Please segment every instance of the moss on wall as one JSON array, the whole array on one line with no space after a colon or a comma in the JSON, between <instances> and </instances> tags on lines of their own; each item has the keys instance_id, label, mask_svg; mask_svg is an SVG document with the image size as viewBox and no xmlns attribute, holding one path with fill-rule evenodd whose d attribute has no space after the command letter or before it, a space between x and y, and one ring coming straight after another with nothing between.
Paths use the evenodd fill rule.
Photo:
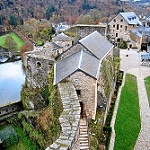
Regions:
<instances>
[{"instance_id":1,"label":"moss on wall","mask_svg":"<svg viewBox=\"0 0 150 150\"><path fill-rule=\"evenodd\" d=\"M25 108L28 107L29 98L36 105L38 105L37 110L29 110L21 112L18 115L19 121L22 128L24 132L25 133L29 136L30 140L37 145L39 149L44 149L55 141L59 136L61 129L59 121L59 117L62 111L63 111L63 107L60 96L59 92L56 87L53 86L53 80L54 68L52 68L52 71L48 79L50 81L48 86L44 86L40 89L26 88L28 87L24 85L24 86L21 92L22 101ZM44 101L43 106L38 102L36 102L36 97L39 93Z\"/></svg>"}]
</instances>

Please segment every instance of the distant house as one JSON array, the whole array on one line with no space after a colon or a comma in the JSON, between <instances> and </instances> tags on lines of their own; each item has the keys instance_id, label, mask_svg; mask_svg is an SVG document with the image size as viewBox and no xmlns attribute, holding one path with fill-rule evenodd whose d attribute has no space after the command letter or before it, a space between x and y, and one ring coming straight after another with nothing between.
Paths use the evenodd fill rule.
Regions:
<instances>
[{"instance_id":1,"label":"distant house","mask_svg":"<svg viewBox=\"0 0 150 150\"><path fill-rule=\"evenodd\" d=\"M64 49L62 49L63 51L72 46L72 42L73 42L72 38L71 38L65 34L63 33L61 33L59 34L53 38L52 37L52 41Z\"/></svg>"},{"instance_id":2,"label":"distant house","mask_svg":"<svg viewBox=\"0 0 150 150\"><path fill-rule=\"evenodd\" d=\"M98 97L98 93L102 93L105 96L103 87L100 85L104 84L104 82L101 69L104 60L105 61L109 56L112 61L113 61L113 45L99 33L95 31L81 40L70 48L61 54L59 58L62 58L62 60L54 64L54 85L55 85L60 82L67 81L71 81L75 87L77 93L81 102L81 111L85 110L86 114L89 118L95 119Z\"/></svg>"},{"instance_id":3,"label":"distant house","mask_svg":"<svg viewBox=\"0 0 150 150\"><path fill-rule=\"evenodd\" d=\"M134 29L138 28L137 27L142 25L142 24L137 15L133 12L123 12L121 13L120 13L108 23L108 34L112 37L110 38L114 38L116 40L120 41L120 38L122 38L122 39L127 41L130 40L129 37L129 30Z\"/></svg>"},{"instance_id":4,"label":"distant house","mask_svg":"<svg viewBox=\"0 0 150 150\"><path fill-rule=\"evenodd\" d=\"M44 48L50 49L52 51L50 52L52 57L55 58L56 57L63 52L63 51L62 47L61 47L55 43L53 42L47 42L49 43L45 43L43 47Z\"/></svg>"},{"instance_id":5,"label":"distant house","mask_svg":"<svg viewBox=\"0 0 150 150\"><path fill-rule=\"evenodd\" d=\"M139 28L135 30L135 29L130 30L130 38L136 43L138 48L140 49L138 50L143 50L150 51L150 28L149 26L143 27L145 26L139 26L141 27L137 27Z\"/></svg>"}]
</instances>

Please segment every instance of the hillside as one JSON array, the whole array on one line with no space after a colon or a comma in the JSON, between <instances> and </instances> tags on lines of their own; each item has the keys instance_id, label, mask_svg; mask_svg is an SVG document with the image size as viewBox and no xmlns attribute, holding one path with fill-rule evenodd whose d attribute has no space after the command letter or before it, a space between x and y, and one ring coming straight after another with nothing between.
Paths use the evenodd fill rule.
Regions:
<instances>
[{"instance_id":1,"label":"hillside","mask_svg":"<svg viewBox=\"0 0 150 150\"><path fill-rule=\"evenodd\" d=\"M44 18L49 19L53 16L58 16L65 19L72 17L77 17L81 15L81 14L85 14L91 9L95 8L101 11L103 17L109 17L112 15L116 14L121 11L131 10L130 6L127 4L121 3L120 0L33 0L4 0L0 2L0 24L4 23L4 20L9 20L10 15L12 14L17 17L18 24L20 24L20 20L34 17L36 19L40 19Z\"/></svg>"}]
</instances>

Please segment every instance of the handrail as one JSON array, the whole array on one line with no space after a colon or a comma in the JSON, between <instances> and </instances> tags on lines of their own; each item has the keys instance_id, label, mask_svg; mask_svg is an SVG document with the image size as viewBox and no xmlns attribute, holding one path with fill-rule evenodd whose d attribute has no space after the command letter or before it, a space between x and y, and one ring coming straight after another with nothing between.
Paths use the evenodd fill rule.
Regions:
<instances>
[{"instance_id":1,"label":"handrail","mask_svg":"<svg viewBox=\"0 0 150 150\"><path fill-rule=\"evenodd\" d=\"M88 146L90 150L90 145L89 136L88 123L88 118L85 112L85 117L87 125L87 129L88 141Z\"/></svg>"}]
</instances>

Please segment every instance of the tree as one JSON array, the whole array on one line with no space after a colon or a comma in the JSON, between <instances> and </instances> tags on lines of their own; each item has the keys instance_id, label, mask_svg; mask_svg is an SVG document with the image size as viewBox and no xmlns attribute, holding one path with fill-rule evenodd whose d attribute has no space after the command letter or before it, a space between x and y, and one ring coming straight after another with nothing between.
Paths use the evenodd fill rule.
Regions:
<instances>
[{"instance_id":1,"label":"tree","mask_svg":"<svg viewBox=\"0 0 150 150\"><path fill-rule=\"evenodd\" d=\"M5 40L5 47L8 48L8 45L13 41L15 40L10 36L7 36Z\"/></svg>"},{"instance_id":2,"label":"tree","mask_svg":"<svg viewBox=\"0 0 150 150\"><path fill-rule=\"evenodd\" d=\"M22 53L29 51L32 51L33 49L33 44L30 42L25 42L20 48Z\"/></svg>"},{"instance_id":3,"label":"tree","mask_svg":"<svg viewBox=\"0 0 150 150\"><path fill-rule=\"evenodd\" d=\"M17 20L15 16L14 15L10 15L10 16L8 21L10 25L16 26L17 24Z\"/></svg>"},{"instance_id":4,"label":"tree","mask_svg":"<svg viewBox=\"0 0 150 150\"><path fill-rule=\"evenodd\" d=\"M14 40L12 41L8 44L8 51L13 51L17 50L17 44Z\"/></svg>"},{"instance_id":5,"label":"tree","mask_svg":"<svg viewBox=\"0 0 150 150\"><path fill-rule=\"evenodd\" d=\"M3 23L2 17L0 17L0 25L4 24Z\"/></svg>"},{"instance_id":6,"label":"tree","mask_svg":"<svg viewBox=\"0 0 150 150\"><path fill-rule=\"evenodd\" d=\"M53 6L55 5L49 5L48 9L46 11L46 17L48 21L52 15L52 13L56 11L55 7Z\"/></svg>"},{"instance_id":7,"label":"tree","mask_svg":"<svg viewBox=\"0 0 150 150\"><path fill-rule=\"evenodd\" d=\"M21 17L20 21L20 25L23 25L24 23L23 19Z\"/></svg>"}]
</instances>

